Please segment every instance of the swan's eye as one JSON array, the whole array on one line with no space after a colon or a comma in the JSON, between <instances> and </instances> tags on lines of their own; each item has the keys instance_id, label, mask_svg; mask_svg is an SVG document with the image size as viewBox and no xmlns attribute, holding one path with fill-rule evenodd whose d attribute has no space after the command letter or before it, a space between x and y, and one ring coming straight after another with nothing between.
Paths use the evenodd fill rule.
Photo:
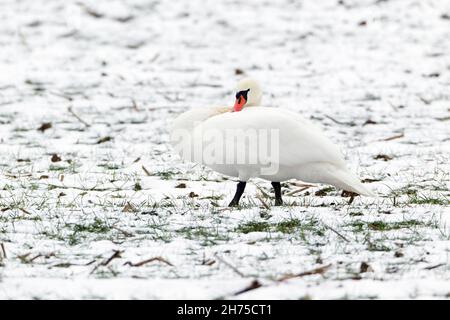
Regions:
<instances>
[{"instance_id":1,"label":"swan's eye","mask_svg":"<svg viewBox=\"0 0 450 320\"><path fill-rule=\"evenodd\" d=\"M238 98L243 97L246 101L247 99L247 95L250 90L251 89L247 89L247 90L240 91L236 93L236 99L240 99Z\"/></svg>"}]
</instances>

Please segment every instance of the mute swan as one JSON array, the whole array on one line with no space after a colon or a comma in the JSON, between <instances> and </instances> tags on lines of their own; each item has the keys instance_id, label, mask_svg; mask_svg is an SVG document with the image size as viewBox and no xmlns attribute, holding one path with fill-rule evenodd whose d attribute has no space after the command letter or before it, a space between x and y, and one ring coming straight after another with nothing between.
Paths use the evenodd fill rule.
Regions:
<instances>
[{"instance_id":1,"label":"mute swan","mask_svg":"<svg viewBox=\"0 0 450 320\"><path fill-rule=\"evenodd\" d=\"M275 205L283 205L280 182L291 179L299 179L306 182L329 184L342 189L367 196L375 195L360 182L359 178L346 169L345 163L338 148L313 124L298 114L281 108L260 107L262 95L261 87L254 79L246 78L238 83L234 107L195 108L182 114L175 119L172 130L172 143L183 159L205 165L216 171L239 179L235 195L228 206L237 206L247 183L250 178L257 177L271 181L275 194Z\"/></svg>"}]
</instances>

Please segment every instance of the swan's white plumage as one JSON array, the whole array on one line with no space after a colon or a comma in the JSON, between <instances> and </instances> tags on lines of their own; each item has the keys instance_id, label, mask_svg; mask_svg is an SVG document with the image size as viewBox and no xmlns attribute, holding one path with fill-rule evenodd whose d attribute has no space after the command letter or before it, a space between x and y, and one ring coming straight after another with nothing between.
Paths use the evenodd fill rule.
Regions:
<instances>
[{"instance_id":1,"label":"swan's white plumage","mask_svg":"<svg viewBox=\"0 0 450 320\"><path fill-rule=\"evenodd\" d=\"M356 176L347 170L339 149L313 124L298 114L281 108L255 107L245 107L239 112L230 112L230 108L200 108L189 111L179 116L174 123L174 130L184 130L191 135L191 143L198 142L202 132L212 129L222 131L240 129L254 129L258 130L276 129L279 133L279 160L277 173L266 175L261 173L261 165L255 164L245 164L229 163L225 164L203 163L214 170L226 175L238 177L241 181L246 181L251 178L258 177L272 181L283 181L291 179L299 179L306 182L330 184L345 190L355 192L362 195L373 196L372 192L362 184ZM251 80L246 80L244 88L251 85ZM252 100L261 99L260 95Z\"/></svg>"}]
</instances>

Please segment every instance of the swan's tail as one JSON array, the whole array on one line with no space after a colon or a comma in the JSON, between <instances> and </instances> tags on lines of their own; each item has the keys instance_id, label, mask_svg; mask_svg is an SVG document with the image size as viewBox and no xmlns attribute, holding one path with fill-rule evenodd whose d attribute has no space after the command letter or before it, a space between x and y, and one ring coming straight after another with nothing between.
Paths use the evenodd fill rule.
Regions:
<instances>
[{"instance_id":1,"label":"swan's tail","mask_svg":"<svg viewBox=\"0 0 450 320\"><path fill-rule=\"evenodd\" d=\"M309 182L317 182L329 184L335 186L344 190L354 192L364 196L376 197L376 194L363 185L358 177L344 168L339 168L331 164L325 164L323 163L309 168L311 169L310 173L314 173L315 177L314 181Z\"/></svg>"},{"instance_id":2,"label":"swan's tail","mask_svg":"<svg viewBox=\"0 0 450 320\"><path fill-rule=\"evenodd\" d=\"M331 184L344 190L354 192L364 196L376 197L375 193L362 184L357 176L350 172L344 169L339 169L328 172L332 181L328 182Z\"/></svg>"}]
</instances>

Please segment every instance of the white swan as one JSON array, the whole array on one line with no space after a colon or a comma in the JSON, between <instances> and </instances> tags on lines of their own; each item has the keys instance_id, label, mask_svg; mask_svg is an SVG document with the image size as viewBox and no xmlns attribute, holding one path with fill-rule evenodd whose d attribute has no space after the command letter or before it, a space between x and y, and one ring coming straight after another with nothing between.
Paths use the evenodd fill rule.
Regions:
<instances>
[{"instance_id":1,"label":"white swan","mask_svg":"<svg viewBox=\"0 0 450 320\"><path fill-rule=\"evenodd\" d=\"M226 107L196 108L181 114L174 122L172 132L172 143L183 159L205 165L220 173L239 178L237 189L230 206L237 206L245 188L246 183L250 178L257 177L271 181L275 192L275 205L282 205L280 182L291 179L299 179L306 182L329 184L345 190L368 196L375 196L372 192L360 182L359 178L347 170L339 149L313 124L296 113L279 108L260 107L262 92L258 82L247 77L238 83L234 108Z\"/></svg>"}]
</instances>

